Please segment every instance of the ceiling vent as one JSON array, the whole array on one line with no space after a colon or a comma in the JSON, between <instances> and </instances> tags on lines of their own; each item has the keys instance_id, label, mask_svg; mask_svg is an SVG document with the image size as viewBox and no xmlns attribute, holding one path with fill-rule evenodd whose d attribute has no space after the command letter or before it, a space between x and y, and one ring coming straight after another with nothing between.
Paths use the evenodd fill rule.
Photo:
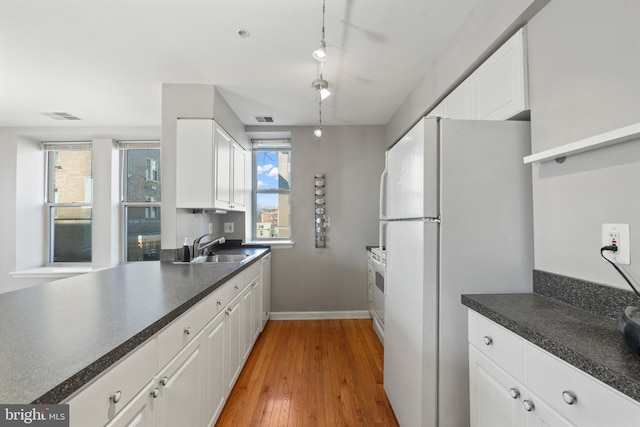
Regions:
<instances>
[{"instance_id":1,"label":"ceiling vent","mask_svg":"<svg viewBox=\"0 0 640 427\"><path fill-rule=\"evenodd\" d=\"M81 119L77 117L66 112L43 112L41 114L52 119L57 120L81 120Z\"/></svg>"},{"instance_id":2,"label":"ceiling vent","mask_svg":"<svg viewBox=\"0 0 640 427\"><path fill-rule=\"evenodd\" d=\"M270 116L254 116L257 122L262 123L273 123L274 121L274 119Z\"/></svg>"}]
</instances>

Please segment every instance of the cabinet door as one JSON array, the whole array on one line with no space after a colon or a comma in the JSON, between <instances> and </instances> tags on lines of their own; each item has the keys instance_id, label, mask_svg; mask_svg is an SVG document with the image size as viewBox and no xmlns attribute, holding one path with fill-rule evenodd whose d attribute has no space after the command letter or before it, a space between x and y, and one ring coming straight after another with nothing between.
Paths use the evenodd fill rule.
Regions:
<instances>
[{"instance_id":1,"label":"cabinet door","mask_svg":"<svg viewBox=\"0 0 640 427\"><path fill-rule=\"evenodd\" d=\"M227 317L223 313L219 313L205 328L206 365L205 370L205 388L206 404L205 408L206 414L205 420L208 427L212 427L215 423L224 405L226 399L227 391L225 380L225 362L226 352L225 321Z\"/></svg>"},{"instance_id":2,"label":"cabinet door","mask_svg":"<svg viewBox=\"0 0 640 427\"><path fill-rule=\"evenodd\" d=\"M471 427L519 427L524 425L525 410L522 405L522 395L525 390L523 386L478 351L473 346L469 346L470 400L470 411Z\"/></svg>"},{"instance_id":3,"label":"cabinet door","mask_svg":"<svg viewBox=\"0 0 640 427\"><path fill-rule=\"evenodd\" d=\"M205 355L203 340L204 334L201 333L188 344L167 366L158 376L157 380L160 385L160 395L157 400L157 427L192 426L202 426L205 413L204 365Z\"/></svg>"},{"instance_id":4,"label":"cabinet door","mask_svg":"<svg viewBox=\"0 0 640 427\"><path fill-rule=\"evenodd\" d=\"M265 326L270 316L271 302L271 254L267 254L261 261L261 273L260 277L262 284L262 329Z\"/></svg>"},{"instance_id":5,"label":"cabinet door","mask_svg":"<svg viewBox=\"0 0 640 427\"><path fill-rule=\"evenodd\" d=\"M247 359L252 347L254 332L253 334L254 324L254 313L255 301L254 282L252 281L245 289L242 295L242 314L244 317L243 321L244 327L244 340L242 348L243 361Z\"/></svg>"},{"instance_id":6,"label":"cabinet door","mask_svg":"<svg viewBox=\"0 0 640 427\"><path fill-rule=\"evenodd\" d=\"M244 211L246 206L246 192L248 187L247 182L247 153L239 144L235 143L233 145L233 189L231 205L234 210L239 211Z\"/></svg>"},{"instance_id":7,"label":"cabinet door","mask_svg":"<svg viewBox=\"0 0 640 427\"><path fill-rule=\"evenodd\" d=\"M151 381L113 420L106 425L106 427L152 427L156 425L155 412L156 399L153 392L156 387L155 381Z\"/></svg>"},{"instance_id":8,"label":"cabinet door","mask_svg":"<svg viewBox=\"0 0 640 427\"><path fill-rule=\"evenodd\" d=\"M528 85L526 71L526 60L524 42L525 34L522 28L502 46L475 71L472 76L474 80L477 118L487 120L503 120L529 109L528 102Z\"/></svg>"},{"instance_id":9,"label":"cabinet door","mask_svg":"<svg viewBox=\"0 0 640 427\"><path fill-rule=\"evenodd\" d=\"M476 119L476 116L473 99L473 76L472 76L463 82L450 94L446 97L442 104L442 116L446 118L457 119Z\"/></svg>"},{"instance_id":10,"label":"cabinet door","mask_svg":"<svg viewBox=\"0 0 640 427\"><path fill-rule=\"evenodd\" d=\"M524 397L522 409L525 411L525 423L521 425L528 427L572 427L573 425L558 413L552 409L541 399L535 395L527 391L527 395ZM617 424L607 424L612 426Z\"/></svg>"},{"instance_id":11,"label":"cabinet door","mask_svg":"<svg viewBox=\"0 0 640 427\"><path fill-rule=\"evenodd\" d=\"M214 191L215 203L215 207L219 208L226 209L231 207L231 177L233 140L220 126L216 125L215 130L215 141L214 145L215 155L215 187Z\"/></svg>"},{"instance_id":12,"label":"cabinet door","mask_svg":"<svg viewBox=\"0 0 640 427\"><path fill-rule=\"evenodd\" d=\"M213 208L213 137L214 121L209 119L179 119L177 123L176 168L176 208Z\"/></svg>"},{"instance_id":13,"label":"cabinet door","mask_svg":"<svg viewBox=\"0 0 640 427\"><path fill-rule=\"evenodd\" d=\"M255 343L259 335L262 330L262 296L263 291L262 284L260 277L256 277L253 284L253 313L252 317L253 329L252 343Z\"/></svg>"},{"instance_id":14,"label":"cabinet door","mask_svg":"<svg viewBox=\"0 0 640 427\"><path fill-rule=\"evenodd\" d=\"M227 392L230 392L242 368L242 361L244 342L244 328L241 305L242 295L240 295L231 302L225 314L227 317L226 321L227 359L226 380L227 388Z\"/></svg>"}]
</instances>

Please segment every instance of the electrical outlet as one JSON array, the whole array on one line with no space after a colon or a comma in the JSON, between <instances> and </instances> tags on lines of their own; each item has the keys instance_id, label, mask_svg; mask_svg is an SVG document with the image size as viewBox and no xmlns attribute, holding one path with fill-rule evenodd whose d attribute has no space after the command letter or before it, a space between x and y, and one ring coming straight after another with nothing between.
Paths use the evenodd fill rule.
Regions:
<instances>
[{"instance_id":1,"label":"electrical outlet","mask_svg":"<svg viewBox=\"0 0 640 427\"><path fill-rule=\"evenodd\" d=\"M211 234L213 233L213 225L212 223L208 223L208 233Z\"/></svg>"},{"instance_id":2,"label":"electrical outlet","mask_svg":"<svg viewBox=\"0 0 640 427\"><path fill-rule=\"evenodd\" d=\"M228 223L224 223L224 232L227 233L233 233L234 231L234 223L232 222Z\"/></svg>"},{"instance_id":3,"label":"electrical outlet","mask_svg":"<svg viewBox=\"0 0 640 427\"><path fill-rule=\"evenodd\" d=\"M630 265L630 241L629 224L602 224L602 246L606 246L615 244L618 248L617 252L605 251L605 256L616 264L626 265Z\"/></svg>"}]
</instances>

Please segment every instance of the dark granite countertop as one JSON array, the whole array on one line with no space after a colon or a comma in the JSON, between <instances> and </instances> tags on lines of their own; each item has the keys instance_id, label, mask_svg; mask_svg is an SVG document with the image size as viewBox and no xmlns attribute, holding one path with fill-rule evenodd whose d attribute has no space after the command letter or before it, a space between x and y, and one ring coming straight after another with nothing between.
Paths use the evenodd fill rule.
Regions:
<instances>
[{"instance_id":1,"label":"dark granite countertop","mask_svg":"<svg viewBox=\"0 0 640 427\"><path fill-rule=\"evenodd\" d=\"M640 402L640 360L636 359L625 344L615 319L579 308L556 299L536 294L487 294L483 295L462 295L462 303L465 305L536 345L634 399Z\"/></svg>"},{"instance_id":2,"label":"dark granite countertop","mask_svg":"<svg viewBox=\"0 0 640 427\"><path fill-rule=\"evenodd\" d=\"M255 255L240 263L207 263L175 265L171 262L145 262L128 264L109 269L55 281L0 295L0 403L58 403L112 365L232 277L269 252L269 247L233 248L234 253L240 252Z\"/></svg>"}]
</instances>

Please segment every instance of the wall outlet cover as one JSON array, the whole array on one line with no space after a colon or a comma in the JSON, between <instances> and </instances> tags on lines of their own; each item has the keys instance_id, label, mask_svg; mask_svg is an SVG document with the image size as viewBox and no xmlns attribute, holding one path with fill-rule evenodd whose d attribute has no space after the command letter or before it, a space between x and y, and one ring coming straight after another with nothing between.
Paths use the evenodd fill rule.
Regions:
<instances>
[{"instance_id":1,"label":"wall outlet cover","mask_svg":"<svg viewBox=\"0 0 640 427\"><path fill-rule=\"evenodd\" d=\"M607 246L615 243L618 248L617 252L606 251L604 254L608 259L617 264L626 265L630 265L630 241L629 224L602 224L602 246Z\"/></svg>"},{"instance_id":2,"label":"wall outlet cover","mask_svg":"<svg viewBox=\"0 0 640 427\"><path fill-rule=\"evenodd\" d=\"M234 223L232 222L228 223L224 223L224 232L227 233L233 233L234 231Z\"/></svg>"}]
</instances>

